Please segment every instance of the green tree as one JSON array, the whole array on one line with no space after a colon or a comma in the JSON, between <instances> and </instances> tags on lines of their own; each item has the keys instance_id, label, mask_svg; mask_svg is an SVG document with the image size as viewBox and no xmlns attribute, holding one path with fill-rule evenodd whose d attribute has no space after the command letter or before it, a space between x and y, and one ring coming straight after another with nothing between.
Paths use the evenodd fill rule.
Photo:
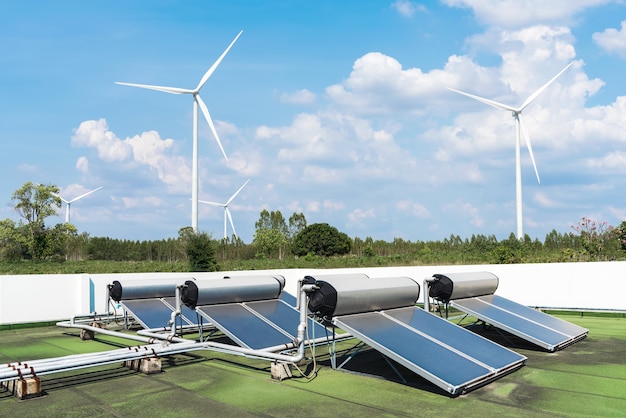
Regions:
<instances>
[{"instance_id":1,"label":"green tree","mask_svg":"<svg viewBox=\"0 0 626 418\"><path fill-rule=\"evenodd\" d=\"M584 217L574 226L571 227L580 234L581 242L584 251L593 259L597 259L603 252L606 248L610 247L611 242L615 234L614 228L605 221L597 221Z\"/></svg>"},{"instance_id":2,"label":"green tree","mask_svg":"<svg viewBox=\"0 0 626 418\"><path fill-rule=\"evenodd\" d=\"M292 251L295 255L302 256L312 253L321 256L343 255L350 252L351 244L350 238L344 233L339 232L337 228L333 227L326 223L316 223L307 227L297 235L292 246Z\"/></svg>"},{"instance_id":3,"label":"green tree","mask_svg":"<svg viewBox=\"0 0 626 418\"><path fill-rule=\"evenodd\" d=\"M304 213L294 213L290 216L289 221L288 232L290 244L294 242L293 241L298 234L307 227L307 222Z\"/></svg>"},{"instance_id":4,"label":"green tree","mask_svg":"<svg viewBox=\"0 0 626 418\"><path fill-rule=\"evenodd\" d=\"M253 244L256 250L257 257L268 257L266 258L276 257L282 260L285 254L289 243L288 234L288 228L284 218L280 211L276 211L268 212L265 208L260 214L260 218L255 224L256 231L253 240Z\"/></svg>"},{"instance_id":5,"label":"green tree","mask_svg":"<svg viewBox=\"0 0 626 418\"><path fill-rule=\"evenodd\" d=\"M179 239L183 245L188 259L190 271L197 272L218 271L219 269L215 254L215 246L210 234L203 232L194 232L192 228L189 227L179 230Z\"/></svg>"},{"instance_id":6,"label":"green tree","mask_svg":"<svg viewBox=\"0 0 626 418\"><path fill-rule=\"evenodd\" d=\"M626 252L626 221L623 221L619 226L615 228L616 237L622 251Z\"/></svg>"},{"instance_id":7,"label":"green tree","mask_svg":"<svg viewBox=\"0 0 626 418\"><path fill-rule=\"evenodd\" d=\"M13 261L17 261L21 260L25 251L25 243L22 235L13 220L9 219L0 220L0 260Z\"/></svg>"},{"instance_id":8,"label":"green tree","mask_svg":"<svg viewBox=\"0 0 626 418\"><path fill-rule=\"evenodd\" d=\"M20 224L25 226L28 232L26 243L30 257L33 259L39 259L44 258L49 251L46 247L47 243L47 233L45 225L45 219L56 214L56 210L61 207L61 200L58 196L59 188L54 185L35 184L31 182L27 182L19 189L14 192L11 199L16 202L15 209L25 222L20 221Z\"/></svg>"}]
</instances>

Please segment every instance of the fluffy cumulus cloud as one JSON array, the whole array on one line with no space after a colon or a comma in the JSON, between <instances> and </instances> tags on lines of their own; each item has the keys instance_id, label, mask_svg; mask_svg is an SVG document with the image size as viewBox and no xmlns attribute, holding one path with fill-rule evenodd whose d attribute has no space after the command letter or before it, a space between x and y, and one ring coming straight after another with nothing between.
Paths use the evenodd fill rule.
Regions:
<instances>
[{"instance_id":1,"label":"fluffy cumulus cloud","mask_svg":"<svg viewBox=\"0 0 626 418\"><path fill-rule=\"evenodd\" d=\"M394 178L405 175L415 170L414 160L404 154L393 140L393 134L385 129L375 129L370 121L345 113L324 111L315 114L305 113L297 115L290 126L277 127L261 126L256 131L256 141L264 148L272 148L275 161L269 161L264 165L270 170L275 167L278 179L289 180L294 178L308 182L327 184L334 184L370 178Z\"/></svg>"},{"instance_id":2,"label":"fluffy cumulus cloud","mask_svg":"<svg viewBox=\"0 0 626 418\"><path fill-rule=\"evenodd\" d=\"M591 7L599 6L610 2L612 0L552 0L548 1L542 0L443 0L444 3L452 7L468 8L472 10L477 20L488 26L510 28L516 28L541 23L553 24L557 22L571 22L577 14Z\"/></svg>"},{"instance_id":3,"label":"fluffy cumulus cloud","mask_svg":"<svg viewBox=\"0 0 626 418\"><path fill-rule=\"evenodd\" d=\"M95 148L98 152L98 156L103 160L107 162L122 161L128 158L132 153L132 147L124 141L119 139L113 132L109 131L106 120L102 119L98 120L90 120L82 122L74 132L71 142L73 146Z\"/></svg>"},{"instance_id":4,"label":"fluffy cumulus cloud","mask_svg":"<svg viewBox=\"0 0 626 418\"><path fill-rule=\"evenodd\" d=\"M418 68L403 69L402 65L394 58L379 52L371 52L356 60L349 77L340 84L331 85L326 90L327 96L338 105L347 109L365 114L386 113L399 110L421 112L425 111L421 107L429 103L452 81L446 71L434 70L428 73L424 73Z\"/></svg>"},{"instance_id":5,"label":"fluffy cumulus cloud","mask_svg":"<svg viewBox=\"0 0 626 418\"><path fill-rule=\"evenodd\" d=\"M485 68L474 62L468 62L466 58L461 59L463 69L471 68L469 75L457 71L461 64L448 65L453 71L453 88L513 106L518 106L576 58L570 31L565 28L553 28L546 26L535 26L517 31L500 31L498 36L492 39L491 48L501 53L502 62L499 67ZM575 61L573 65L556 80L523 111L524 120L533 148L547 147L559 150L569 146L580 134L580 128L590 124L589 109L584 108L586 98L595 94L603 84L601 80L588 78L582 69L582 63ZM489 152L494 158L507 149L512 151L515 138L515 124L510 114L461 95L451 92L449 99L451 107L458 112L452 125L442 126L426 131L423 137L441 144L438 154L441 158L457 160L462 154L469 158ZM608 109L592 111L606 118L616 107L610 105ZM484 81L487 77L475 78L474 74L488 75L491 81ZM453 57L449 61L455 61L460 59ZM607 131L609 125L601 129Z\"/></svg>"},{"instance_id":6,"label":"fluffy cumulus cloud","mask_svg":"<svg viewBox=\"0 0 626 418\"><path fill-rule=\"evenodd\" d=\"M608 53L617 55L626 59L626 20L621 22L621 29L609 28L605 29L603 32L593 33L593 39L596 43L599 46Z\"/></svg>"},{"instance_id":7,"label":"fluffy cumulus cloud","mask_svg":"<svg viewBox=\"0 0 626 418\"><path fill-rule=\"evenodd\" d=\"M159 180L166 185L171 192L183 192L188 190L191 182L191 171L186 161L183 157L174 154L173 149L174 143L173 139L161 139L158 133L154 131L150 131L124 139L118 138L114 132L109 129L105 119L89 120L81 123L72 136L71 142L74 147L83 147L96 149L99 158L106 163L116 162L120 163L129 162L137 166L146 167L155 172ZM85 172L88 168L87 157L80 157L76 165L79 170Z\"/></svg>"}]
</instances>

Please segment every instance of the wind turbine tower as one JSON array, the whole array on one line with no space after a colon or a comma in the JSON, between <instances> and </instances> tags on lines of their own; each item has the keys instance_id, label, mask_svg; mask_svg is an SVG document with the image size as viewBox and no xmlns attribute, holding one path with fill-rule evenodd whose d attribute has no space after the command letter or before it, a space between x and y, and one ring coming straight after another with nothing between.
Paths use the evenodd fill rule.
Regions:
<instances>
[{"instance_id":1,"label":"wind turbine tower","mask_svg":"<svg viewBox=\"0 0 626 418\"><path fill-rule=\"evenodd\" d=\"M101 186L97 188L81 195L70 200L67 200L62 197L58 195L57 195L62 201L66 203L65 222L66 223L70 223L70 208L72 203L93 193L101 189L102 189L103 186Z\"/></svg>"},{"instance_id":2,"label":"wind turbine tower","mask_svg":"<svg viewBox=\"0 0 626 418\"><path fill-rule=\"evenodd\" d=\"M249 182L252 179L248 179L228 200L225 204L200 200L198 201L200 202L214 206L220 207L224 207L224 239L228 238L227 237L227 217L230 222L231 227L233 231L233 234L237 237L236 231L234 225L232 218L231 213L228 207L229 205L234 199Z\"/></svg>"},{"instance_id":3,"label":"wind turbine tower","mask_svg":"<svg viewBox=\"0 0 626 418\"><path fill-rule=\"evenodd\" d=\"M115 82L117 84L159 91L174 94L190 94L193 98L193 144L192 167L192 209L191 218L193 231L198 232L198 127L198 107L200 107L204 116L225 159L229 161L221 143L207 107L199 94L202 88L242 33L241 30L222 54L207 71L194 89L187 89L181 88L128 83L122 82Z\"/></svg>"},{"instance_id":4,"label":"wind turbine tower","mask_svg":"<svg viewBox=\"0 0 626 418\"><path fill-rule=\"evenodd\" d=\"M523 120L522 113L543 91L573 64L572 62L526 99L521 106L515 107L507 105L488 99L450 88L448 89L489 105L495 108L512 112L512 115L515 120L516 144L516 198L517 232L517 239L523 239L523 229L522 200L521 166L520 157L520 137L523 136L534 168L538 183L540 183L540 179L535 161L529 136Z\"/></svg>"}]
</instances>

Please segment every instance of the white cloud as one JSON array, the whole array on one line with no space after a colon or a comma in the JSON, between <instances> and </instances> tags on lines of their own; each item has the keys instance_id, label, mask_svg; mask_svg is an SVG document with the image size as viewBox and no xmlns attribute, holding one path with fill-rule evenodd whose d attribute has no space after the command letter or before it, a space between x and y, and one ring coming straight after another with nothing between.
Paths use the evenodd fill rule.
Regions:
<instances>
[{"instance_id":1,"label":"white cloud","mask_svg":"<svg viewBox=\"0 0 626 418\"><path fill-rule=\"evenodd\" d=\"M400 211L407 212L420 218L426 218L430 217L430 212L425 206L420 203L411 201L410 199L405 199L407 200L402 200L397 203L396 206Z\"/></svg>"},{"instance_id":2,"label":"white cloud","mask_svg":"<svg viewBox=\"0 0 626 418\"><path fill-rule=\"evenodd\" d=\"M403 69L401 64L394 58L378 52L370 52L355 61L350 76L340 84L332 85L326 88L326 93L333 102L346 108L366 114L373 114L378 113L385 114L398 109L406 111L424 112L418 107L429 103L429 98L445 90L445 86L451 81L446 76L446 72L439 70L433 70L429 73L424 73L418 68Z\"/></svg>"},{"instance_id":3,"label":"white cloud","mask_svg":"<svg viewBox=\"0 0 626 418\"><path fill-rule=\"evenodd\" d=\"M462 206L464 213L470 217L470 223L476 227L480 227L484 226L485 222L480 214L480 210L469 203L464 203Z\"/></svg>"},{"instance_id":4,"label":"white cloud","mask_svg":"<svg viewBox=\"0 0 626 418\"><path fill-rule=\"evenodd\" d=\"M98 156L103 160L109 162L118 161L122 161L128 158L132 153L132 147L128 144L116 137L114 133L109 131L105 118L98 120L90 120L82 122L74 132L74 135L71 140L72 145L78 147L82 146L87 147L96 148L98 152Z\"/></svg>"},{"instance_id":5,"label":"white cloud","mask_svg":"<svg viewBox=\"0 0 626 418\"><path fill-rule=\"evenodd\" d=\"M286 103L294 104L305 105L311 104L315 102L317 97L314 93L306 89L302 89L295 92L282 94L280 97L280 101Z\"/></svg>"},{"instance_id":6,"label":"white cloud","mask_svg":"<svg viewBox=\"0 0 626 418\"><path fill-rule=\"evenodd\" d=\"M265 169L275 173L275 178L284 182L291 182L294 178L309 183L321 183L334 185L356 180L361 181L374 178L386 180L415 174L417 169L414 159L395 144L393 134L385 129L374 129L370 121L344 113L324 111L316 114L303 113L296 116L291 125L280 127L261 126L256 131L256 145L241 155L262 155L255 147L263 150L272 149L272 154L264 153L265 162L259 162Z\"/></svg>"},{"instance_id":7,"label":"white cloud","mask_svg":"<svg viewBox=\"0 0 626 418\"><path fill-rule=\"evenodd\" d=\"M604 50L608 53L617 55L623 58L626 58L626 20L621 22L621 29L608 28L601 32L594 33L592 36L593 40Z\"/></svg>"},{"instance_id":8,"label":"white cloud","mask_svg":"<svg viewBox=\"0 0 626 418\"><path fill-rule=\"evenodd\" d=\"M609 153L602 158L596 158L587 160L587 166L592 169L597 170L599 169L614 172L622 173L626 173L626 152L620 151L614 151Z\"/></svg>"},{"instance_id":9,"label":"white cloud","mask_svg":"<svg viewBox=\"0 0 626 418\"><path fill-rule=\"evenodd\" d=\"M406 0L397 0L392 4L392 8L394 9L403 16L411 18L417 12L427 12L426 8L424 5L413 2Z\"/></svg>"},{"instance_id":10,"label":"white cloud","mask_svg":"<svg viewBox=\"0 0 626 418\"><path fill-rule=\"evenodd\" d=\"M329 199L325 200L324 200L322 206L326 209L332 210L333 211L337 211L345 209L345 204L342 202L336 201Z\"/></svg>"},{"instance_id":11,"label":"white cloud","mask_svg":"<svg viewBox=\"0 0 626 418\"><path fill-rule=\"evenodd\" d=\"M82 173L87 174L89 171L89 162L87 158L88 157L82 156L77 159L75 167Z\"/></svg>"},{"instance_id":12,"label":"white cloud","mask_svg":"<svg viewBox=\"0 0 626 418\"><path fill-rule=\"evenodd\" d=\"M536 192L533 197L534 201L540 205L541 206L549 208L558 206L557 202L550 198L543 192Z\"/></svg>"},{"instance_id":13,"label":"white cloud","mask_svg":"<svg viewBox=\"0 0 626 418\"><path fill-rule=\"evenodd\" d=\"M352 211L348 216L349 223L355 226L360 227L364 227L367 219L372 219L376 218L376 211L372 208L365 210L359 208Z\"/></svg>"},{"instance_id":14,"label":"white cloud","mask_svg":"<svg viewBox=\"0 0 626 418\"><path fill-rule=\"evenodd\" d=\"M487 25L497 27L514 28L541 23L570 23L576 15L589 8L596 7L610 2L612 0L552 0L548 1L542 0L443 0L444 3L451 7L468 8L472 10L477 20Z\"/></svg>"},{"instance_id":15,"label":"white cloud","mask_svg":"<svg viewBox=\"0 0 626 418\"><path fill-rule=\"evenodd\" d=\"M94 148L98 151L98 157L106 162L122 162L130 160L134 163L148 167L156 172L159 180L168 186L169 190L173 192L186 192L191 182L191 171L184 157L173 154L174 141L170 139L163 140L156 131L149 131L123 140L117 137L115 133L109 130L105 119L83 121L75 131L71 140L72 146ZM85 170L86 157L81 157L77 163L77 168Z\"/></svg>"},{"instance_id":16,"label":"white cloud","mask_svg":"<svg viewBox=\"0 0 626 418\"><path fill-rule=\"evenodd\" d=\"M321 204L319 201L311 201L307 203L306 208L307 212L311 212L316 213L320 211L322 205Z\"/></svg>"},{"instance_id":17,"label":"white cloud","mask_svg":"<svg viewBox=\"0 0 626 418\"><path fill-rule=\"evenodd\" d=\"M139 207L139 208L147 206L150 207L159 207L165 205L165 201L159 197L153 196L149 196L145 197L121 197L121 201L123 202L124 207L129 208L135 208Z\"/></svg>"}]
</instances>

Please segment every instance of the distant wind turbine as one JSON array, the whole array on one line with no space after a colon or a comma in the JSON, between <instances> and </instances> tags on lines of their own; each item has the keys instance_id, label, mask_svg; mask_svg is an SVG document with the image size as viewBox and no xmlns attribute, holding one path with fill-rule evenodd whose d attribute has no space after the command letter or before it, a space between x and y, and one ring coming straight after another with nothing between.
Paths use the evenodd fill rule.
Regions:
<instances>
[{"instance_id":1,"label":"distant wind turbine","mask_svg":"<svg viewBox=\"0 0 626 418\"><path fill-rule=\"evenodd\" d=\"M529 136L523 120L522 113L525 108L533 101L552 83L574 63L572 62L535 92L528 97L520 107L515 107L507 105L491 100L450 88L450 90L474 99L496 108L512 112L512 115L515 120L516 132L516 195L517 217L517 238L522 240L523 236L522 201L521 167L520 156L520 132L524 137L535 172L539 184L540 180L535 161Z\"/></svg>"},{"instance_id":2,"label":"distant wind turbine","mask_svg":"<svg viewBox=\"0 0 626 418\"><path fill-rule=\"evenodd\" d=\"M224 208L224 239L228 238L227 237L227 217L230 222L232 230L233 230L233 234L237 237L236 231L234 225L230 211L228 206L241 191L249 182L252 179L248 179L228 200L225 204L200 200L198 201L200 202L211 205Z\"/></svg>"},{"instance_id":3,"label":"distant wind turbine","mask_svg":"<svg viewBox=\"0 0 626 418\"><path fill-rule=\"evenodd\" d=\"M60 196L56 194L55 195L59 197L62 201L66 203L66 210L65 223L70 223L70 208L72 203L97 191L101 189L102 189L103 186L101 186L97 188L81 195L70 200L67 200Z\"/></svg>"},{"instance_id":4,"label":"distant wind turbine","mask_svg":"<svg viewBox=\"0 0 626 418\"><path fill-rule=\"evenodd\" d=\"M181 88L117 82L116 84L161 91L173 94L191 94L193 97L193 145L192 168L192 228L196 233L198 229L198 107L199 105L207 122L226 161L229 161L223 148L212 120L206 105L200 96L199 93L202 88L242 33L241 30L231 43L204 75L195 89L187 89Z\"/></svg>"}]
</instances>

